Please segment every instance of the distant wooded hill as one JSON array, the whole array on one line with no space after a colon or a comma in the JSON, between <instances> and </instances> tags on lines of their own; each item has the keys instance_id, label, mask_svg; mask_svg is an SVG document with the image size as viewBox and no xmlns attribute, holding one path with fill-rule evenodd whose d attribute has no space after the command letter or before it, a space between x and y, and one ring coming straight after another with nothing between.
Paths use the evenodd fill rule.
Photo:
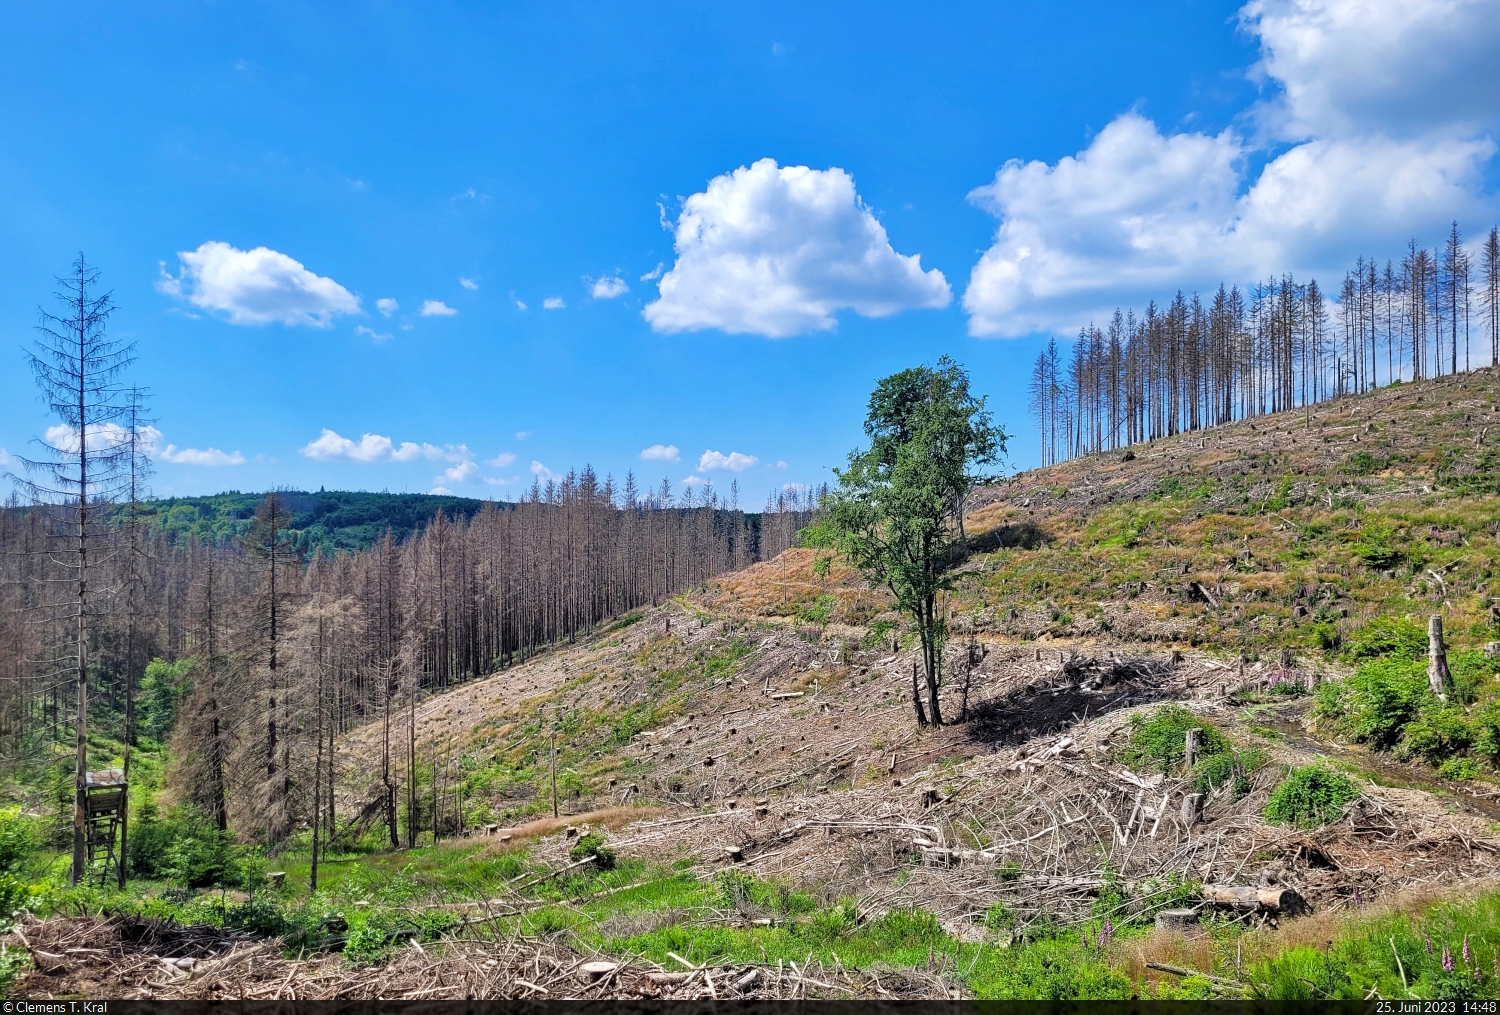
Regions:
<instances>
[{"instance_id":1,"label":"distant wooded hill","mask_svg":"<svg viewBox=\"0 0 1500 1015\"><path fill-rule=\"evenodd\" d=\"M284 491L279 494L293 517L286 531L302 552L369 549L390 528L398 542L421 531L440 509L451 519L471 519L487 501L446 495L381 493L321 490L316 492ZM233 491L209 496L157 499L139 506L145 522L164 531L175 542L195 533L201 541L219 543L242 535L250 529L256 507L266 495ZM512 505L500 503L502 509Z\"/></svg>"}]
</instances>

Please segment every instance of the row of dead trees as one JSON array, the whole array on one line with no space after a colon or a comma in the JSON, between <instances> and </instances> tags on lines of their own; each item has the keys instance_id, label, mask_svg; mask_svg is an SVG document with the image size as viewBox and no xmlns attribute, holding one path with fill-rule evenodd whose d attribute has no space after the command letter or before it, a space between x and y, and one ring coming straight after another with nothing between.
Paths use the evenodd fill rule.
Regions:
<instances>
[{"instance_id":1,"label":"row of dead trees","mask_svg":"<svg viewBox=\"0 0 1500 1015\"><path fill-rule=\"evenodd\" d=\"M1336 300L1331 302L1315 280L1302 283L1288 275L1253 286L1248 293L1221 285L1208 301L1178 292L1166 306L1149 303L1143 314L1117 309L1105 327L1086 326L1066 351L1053 340L1037 357L1029 387L1030 409L1039 427L1043 464L1311 404L1403 380L1450 374L1500 363L1500 228L1494 228L1473 251L1464 245L1456 223L1443 244L1431 252L1412 241L1399 264L1361 257L1343 280Z\"/></svg>"},{"instance_id":2,"label":"row of dead trees","mask_svg":"<svg viewBox=\"0 0 1500 1015\"><path fill-rule=\"evenodd\" d=\"M787 549L815 510L820 491L784 489L761 516L750 516L706 489L673 498L668 485L642 496L630 476L622 490L588 469L534 487L520 504L490 504L467 519L436 514L416 536L399 542L390 531L367 551L305 558L291 532L294 516L284 496L267 494L242 536L220 543L171 539L152 521L145 490L154 434L140 390L123 383L135 347L107 334L113 302L81 254L70 275L58 279L57 312L44 310L30 365L56 420L16 480L28 497L0 509L0 765L21 776L61 767L71 748L74 880L86 873L87 773L115 762L107 741L124 743L125 779L141 729L136 706L149 714L150 729L171 742L176 795L217 827L278 847L305 825L324 844L343 835L337 812L338 734L377 719L385 730L379 810L395 846L403 801L408 844L424 822L417 784L422 767L412 735L422 697L496 670L710 578ZM429 821L437 829L447 809L436 792ZM404 751L391 737L404 712L408 736ZM429 758L427 770L452 773Z\"/></svg>"}]
</instances>

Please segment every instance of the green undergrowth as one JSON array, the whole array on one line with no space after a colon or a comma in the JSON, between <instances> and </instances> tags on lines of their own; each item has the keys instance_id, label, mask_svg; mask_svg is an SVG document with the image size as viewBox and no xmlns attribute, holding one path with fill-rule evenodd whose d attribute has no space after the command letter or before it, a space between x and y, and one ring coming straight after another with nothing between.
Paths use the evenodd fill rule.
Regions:
<instances>
[{"instance_id":1,"label":"green undergrowth","mask_svg":"<svg viewBox=\"0 0 1500 1015\"><path fill-rule=\"evenodd\" d=\"M1276 950L1273 938L1271 956L1254 964L1245 976L1254 996L1275 1000L1356 999L1380 998L1442 1000L1500 999L1500 892L1492 888L1468 898L1443 901L1417 913L1389 912L1362 915L1357 912L1341 920L1324 948L1302 943ZM1229 952L1226 964L1232 974L1232 956Z\"/></svg>"},{"instance_id":2,"label":"green undergrowth","mask_svg":"<svg viewBox=\"0 0 1500 1015\"><path fill-rule=\"evenodd\" d=\"M1186 733L1192 729L1199 729L1199 755L1189 775L1197 792L1207 794L1230 782L1233 798L1238 799L1249 791L1249 776L1264 766L1266 759L1263 750L1253 746L1237 748L1226 734L1182 705L1170 703L1148 712L1139 712L1131 718L1131 737L1120 752L1121 760L1129 764L1154 768L1165 774L1181 774L1186 762Z\"/></svg>"},{"instance_id":3,"label":"green undergrowth","mask_svg":"<svg viewBox=\"0 0 1500 1015\"><path fill-rule=\"evenodd\" d=\"M1452 679L1443 701L1432 692L1427 673L1425 631L1410 618L1392 618L1368 625L1350 648L1357 668L1347 680L1320 685L1313 715L1335 734L1394 754L1403 760L1418 760L1438 768L1442 776L1462 780L1500 769L1500 660L1475 649L1454 651L1447 656Z\"/></svg>"},{"instance_id":4,"label":"green undergrowth","mask_svg":"<svg viewBox=\"0 0 1500 1015\"><path fill-rule=\"evenodd\" d=\"M597 862L557 874L524 851L460 842L323 863L317 893L308 891L306 859L278 858L287 881L276 890L262 877L252 892L135 881L124 893L100 883L66 887L66 858L59 855L34 887L33 910L43 914L126 913L220 926L243 933L282 936L289 951L337 950L354 965L379 964L410 940L436 942L451 934L550 937L584 950L678 966L677 955L695 964L820 962L864 969L938 970L976 998L1013 999L1201 998L1223 995L1224 988L1198 976L1155 983L1140 977L1134 949L1150 939L1152 912L1197 896L1198 885L1185 881L1128 888L1108 879L1086 924L1063 925L1039 913L1021 917L997 904L974 926L985 940L965 940L922 908L868 912L854 899L822 897L804 888L732 870L701 878L686 859L665 865L609 856L603 839L578 842L577 857L594 856ZM1500 952L1500 893L1490 890L1459 902L1444 902L1413 915L1341 914L1316 948L1288 922L1276 938L1250 937L1240 978L1252 996L1274 999L1365 997L1373 985L1385 998L1493 997L1500 970L1489 971ZM1215 975L1232 979L1241 925L1209 919ZM462 905L507 896L519 912L495 920L493 906ZM13 817L0 821L0 852L20 833ZM1409 985L1401 989L1393 955L1400 954Z\"/></svg>"}]
</instances>

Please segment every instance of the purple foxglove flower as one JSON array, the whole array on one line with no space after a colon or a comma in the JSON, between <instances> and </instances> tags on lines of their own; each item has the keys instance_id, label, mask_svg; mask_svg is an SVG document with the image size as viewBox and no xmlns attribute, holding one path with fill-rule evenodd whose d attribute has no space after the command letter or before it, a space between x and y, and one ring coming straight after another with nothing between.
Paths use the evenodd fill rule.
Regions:
<instances>
[{"instance_id":1,"label":"purple foxglove flower","mask_svg":"<svg viewBox=\"0 0 1500 1015\"><path fill-rule=\"evenodd\" d=\"M1441 959L1442 967L1445 972L1452 972L1454 968L1453 959L1449 947L1445 944L1442 950L1442 954Z\"/></svg>"},{"instance_id":2,"label":"purple foxglove flower","mask_svg":"<svg viewBox=\"0 0 1500 1015\"><path fill-rule=\"evenodd\" d=\"M1473 957L1466 934L1462 944L1462 957L1466 966L1471 966Z\"/></svg>"}]
</instances>

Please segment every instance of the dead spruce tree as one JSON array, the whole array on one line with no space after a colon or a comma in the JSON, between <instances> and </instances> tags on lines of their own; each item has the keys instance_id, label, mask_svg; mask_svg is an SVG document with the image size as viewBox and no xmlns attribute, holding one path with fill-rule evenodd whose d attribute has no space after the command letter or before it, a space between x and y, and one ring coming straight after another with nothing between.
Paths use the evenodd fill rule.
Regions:
<instances>
[{"instance_id":1,"label":"dead spruce tree","mask_svg":"<svg viewBox=\"0 0 1500 1015\"><path fill-rule=\"evenodd\" d=\"M36 504L65 504L70 510L67 529L69 547L49 557L63 574L44 580L66 583L74 592L66 603L74 636L71 669L74 686L75 790L71 876L75 883L84 877L86 858L85 802L86 798L90 623L97 606L90 585L93 549L102 541L100 518L94 512L119 494L123 479L141 448L122 421L129 422L129 404L118 381L134 359L134 344L108 337L107 323L115 309L110 292L100 290L99 273L80 253L69 275L57 278L57 313L40 309L39 337L28 357L42 399L59 422L34 443L41 449L37 457L21 459L31 479L22 483Z\"/></svg>"}]
</instances>

